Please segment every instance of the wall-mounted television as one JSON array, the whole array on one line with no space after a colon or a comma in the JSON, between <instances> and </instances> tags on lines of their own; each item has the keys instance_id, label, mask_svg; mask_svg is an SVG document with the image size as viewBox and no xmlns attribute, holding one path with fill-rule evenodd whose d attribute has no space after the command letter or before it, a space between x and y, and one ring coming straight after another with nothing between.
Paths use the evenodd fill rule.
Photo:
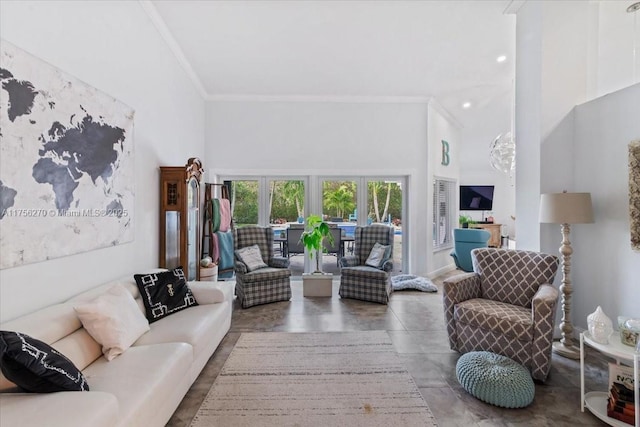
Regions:
<instances>
[{"instance_id":1,"label":"wall-mounted television","mask_svg":"<svg viewBox=\"0 0 640 427\"><path fill-rule=\"evenodd\" d=\"M493 210L493 204L494 186L490 185L461 185L459 193L460 196L459 201L459 208L461 211L465 210L488 211Z\"/></svg>"}]
</instances>

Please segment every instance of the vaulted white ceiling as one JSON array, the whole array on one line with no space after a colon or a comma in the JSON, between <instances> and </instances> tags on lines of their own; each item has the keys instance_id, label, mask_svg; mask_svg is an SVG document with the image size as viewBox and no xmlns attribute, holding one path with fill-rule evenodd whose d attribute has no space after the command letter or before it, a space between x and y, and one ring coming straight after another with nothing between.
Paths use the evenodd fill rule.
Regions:
<instances>
[{"instance_id":1,"label":"vaulted white ceiling","mask_svg":"<svg viewBox=\"0 0 640 427\"><path fill-rule=\"evenodd\" d=\"M158 0L152 2L210 99L333 99L418 101L432 96L463 125L486 122L476 111L484 109L508 115L515 68L515 16L503 14L508 2L504 0L430 1L180 1ZM467 100L473 107L464 111L461 104ZM495 61L500 54L508 57L502 64ZM502 117L501 123L509 123L510 117Z\"/></svg>"}]
</instances>

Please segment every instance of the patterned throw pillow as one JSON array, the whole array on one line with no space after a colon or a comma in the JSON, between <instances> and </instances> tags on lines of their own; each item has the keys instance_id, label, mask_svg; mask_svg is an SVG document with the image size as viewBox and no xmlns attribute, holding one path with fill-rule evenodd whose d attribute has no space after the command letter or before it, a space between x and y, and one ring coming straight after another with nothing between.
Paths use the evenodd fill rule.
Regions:
<instances>
[{"instance_id":1,"label":"patterned throw pillow","mask_svg":"<svg viewBox=\"0 0 640 427\"><path fill-rule=\"evenodd\" d=\"M147 320L151 323L176 312L192 306L198 305L193 295L186 282L182 266L166 272L147 274L139 274L133 275L139 290L145 307Z\"/></svg>"},{"instance_id":2,"label":"patterned throw pillow","mask_svg":"<svg viewBox=\"0 0 640 427\"><path fill-rule=\"evenodd\" d=\"M391 247L389 246L382 245L376 242L371 251L369 256L365 262L365 266L366 265L377 268L381 268L384 263L389 259L390 255Z\"/></svg>"},{"instance_id":3,"label":"patterned throw pillow","mask_svg":"<svg viewBox=\"0 0 640 427\"><path fill-rule=\"evenodd\" d=\"M247 266L247 270L250 272L263 268L268 267L263 261L259 246L257 245L248 246L235 251L236 257Z\"/></svg>"},{"instance_id":4,"label":"patterned throw pillow","mask_svg":"<svg viewBox=\"0 0 640 427\"><path fill-rule=\"evenodd\" d=\"M29 336L21 333L10 331L0 331L0 368L5 377L27 392L40 393L45 393L63 391L89 391L89 386L84 376L71 360L47 344Z\"/></svg>"}]
</instances>

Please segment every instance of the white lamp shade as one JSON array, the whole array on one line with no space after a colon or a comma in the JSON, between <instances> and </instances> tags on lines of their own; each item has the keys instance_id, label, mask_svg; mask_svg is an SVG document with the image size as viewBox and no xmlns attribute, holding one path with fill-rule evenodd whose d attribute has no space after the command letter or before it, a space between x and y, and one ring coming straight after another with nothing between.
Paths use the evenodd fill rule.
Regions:
<instances>
[{"instance_id":1,"label":"white lamp shade","mask_svg":"<svg viewBox=\"0 0 640 427\"><path fill-rule=\"evenodd\" d=\"M544 223L571 224L593 223L593 213L590 193L570 193L564 192L562 193L549 193L541 195L540 203L539 222Z\"/></svg>"}]
</instances>

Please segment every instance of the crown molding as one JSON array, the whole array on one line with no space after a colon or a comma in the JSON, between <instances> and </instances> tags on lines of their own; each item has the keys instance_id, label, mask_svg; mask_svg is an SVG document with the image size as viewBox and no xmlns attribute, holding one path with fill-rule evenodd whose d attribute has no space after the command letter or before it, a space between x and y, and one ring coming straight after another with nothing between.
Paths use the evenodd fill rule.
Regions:
<instances>
[{"instance_id":1,"label":"crown molding","mask_svg":"<svg viewBox=\"0 0 640 427\"><path fill-rule=\"evenodd\" d=\"M383 103L408 104L427 104L431 101L432 97L426 96L352 96L330 95L241 95L210 95L205 98L209 101L230 102L269 102L312 103L374 103L378 104Z\"/></svg>"},{"instance_id":2,"label":"crown molding","mask_svg":"<svg viewBox=\"0 0 640 427\"><path fill-rule=\"evenodd\" d=\"M430 108L431 107L441 115L448 121L457 129L461 129L465 127L447 110L434 98L432 98L429 103Z\"/></svg>"},{"instance_id":3,"label":"crown molding","mask_svg":"<svg viewBox=\"0 0 640 427\"><path fill-rule=\"evenodd\" d=\"M207 100L208 94L198 76L170 31L151 0L138 0L138 2L174 55L178 62L185 72L203 99Z\"/></svg>"},{"instance_id":4,"label":"crown molding","mask_svg":"<svg viewBox=\"0 0 640 427\"><path fill-rule=\"evenodd\" d=\"M503 14L517 14L519 10L524 4L527 0L509 0L508 3L503 12Z\"/></svg>"}]
</instances>

